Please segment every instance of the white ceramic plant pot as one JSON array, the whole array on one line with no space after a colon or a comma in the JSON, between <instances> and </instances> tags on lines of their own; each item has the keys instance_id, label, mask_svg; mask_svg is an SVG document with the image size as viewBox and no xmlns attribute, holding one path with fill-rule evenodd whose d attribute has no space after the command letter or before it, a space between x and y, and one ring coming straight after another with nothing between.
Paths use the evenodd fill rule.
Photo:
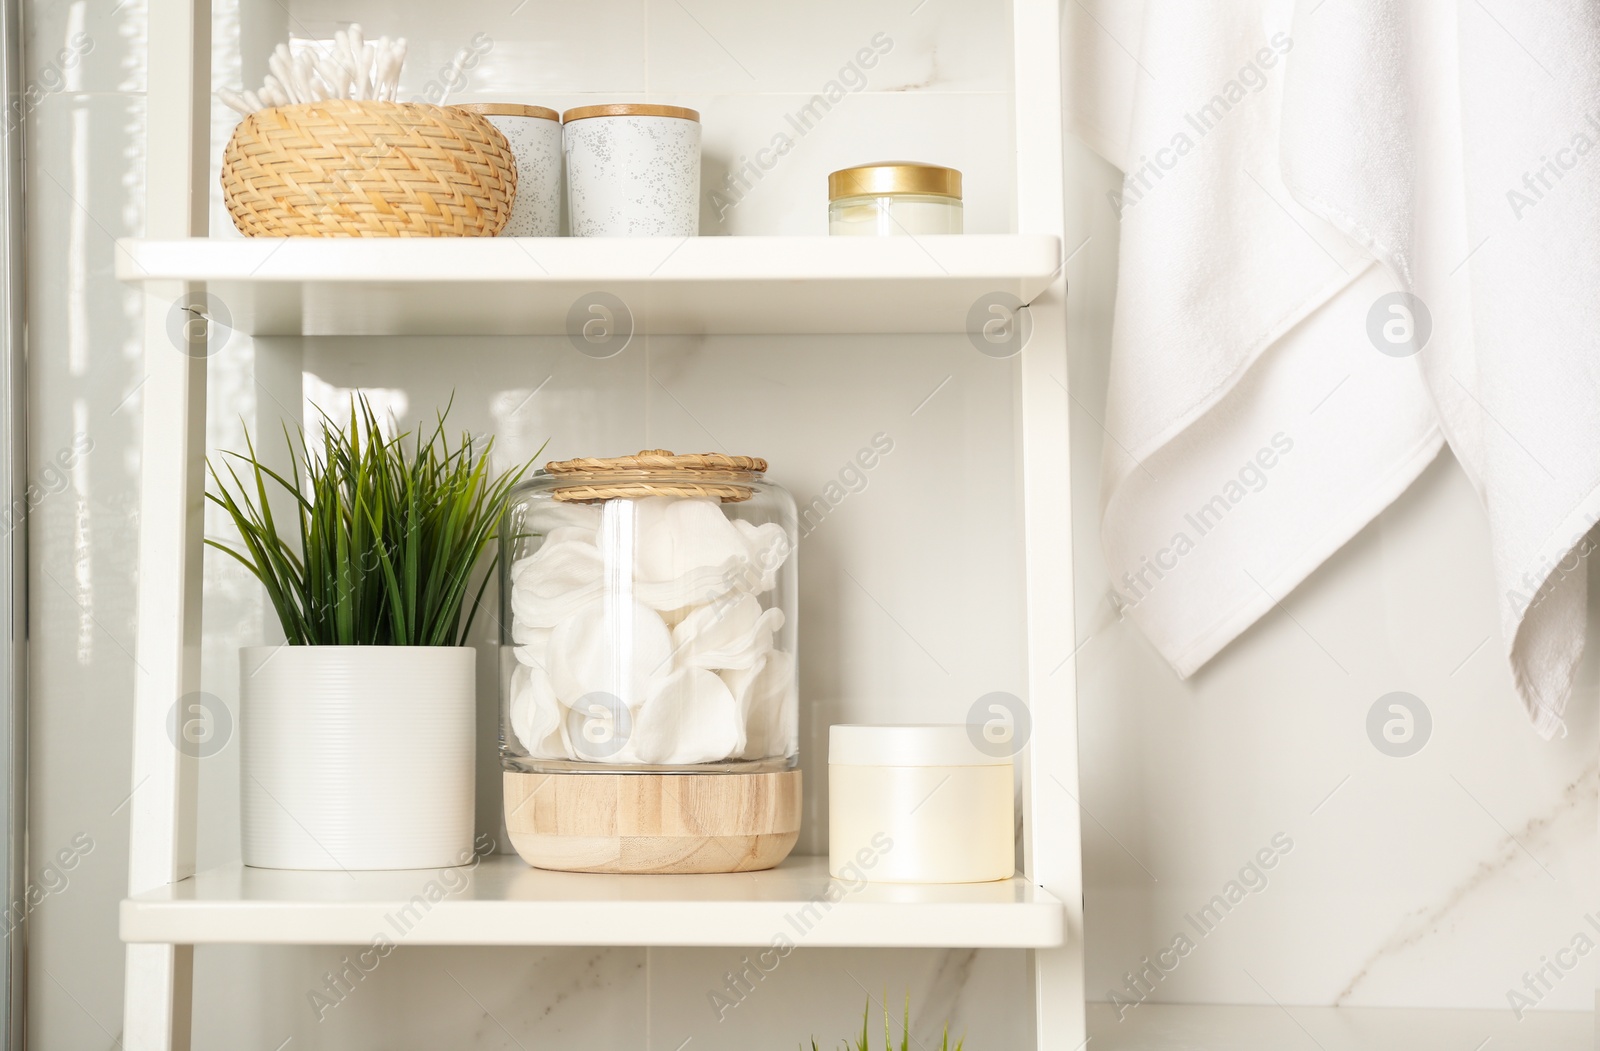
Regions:
<instances>
[{"instance_id":1,"label":"white ceramic plant pot","mask_svg":"<svg viewBox=\"0 0 1600 1051\"><path fill-rule=\"evenodd\" d=\"M241 651L241 789L243 862L255 867L322 870L395 869L454 866L471 860L473 847L475 736L475 652L471 647L285 646L248 648Z\"/></svg>"}]
</instances>

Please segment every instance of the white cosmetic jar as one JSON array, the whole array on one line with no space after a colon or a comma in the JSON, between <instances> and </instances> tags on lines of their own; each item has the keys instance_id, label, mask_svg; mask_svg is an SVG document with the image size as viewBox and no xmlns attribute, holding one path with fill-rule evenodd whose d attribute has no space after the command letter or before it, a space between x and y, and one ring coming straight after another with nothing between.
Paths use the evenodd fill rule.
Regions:
<instances>
[{"instance_id":1,"label":"white cosmetic jar","mask_svg":"<svg viewBox=\"0 0 1600 1051\"><path fill-rule=\"evenodd\" d=\"M986 882L1010 878L1015 872L1013 774L1011 758L989 756L973 741L967 725L839 725L830 727L829 772L829 868L835 878L894 883L955 883Z\"/></svg>"},{"instance_id":2,"label":"white cosmetic jar","mask_svg":"<svg viewBox=\"0 0 1600 1051\"><path fill-rule=\"evenodd\" d=\"M570 229L572 236L692 236L698 234L701 134L698 112L691 109L653 104L616 104L581 107L564 112L563 119Z\"/></svg>"},{"instance_id":3,"label":"white cosmetic jar","mask_svg":"<svg viewBox=\"0 0 1600 1051\"><path fill-rule=\"evenodd\" d=\"M540 106L505 103L476 103L451 107L479 113L505 136L512 150L518 174L517 188L510 217L498 236L551 237L559 235L563 137L560 116L556 110Z\"/></svg>"}]
</instances>

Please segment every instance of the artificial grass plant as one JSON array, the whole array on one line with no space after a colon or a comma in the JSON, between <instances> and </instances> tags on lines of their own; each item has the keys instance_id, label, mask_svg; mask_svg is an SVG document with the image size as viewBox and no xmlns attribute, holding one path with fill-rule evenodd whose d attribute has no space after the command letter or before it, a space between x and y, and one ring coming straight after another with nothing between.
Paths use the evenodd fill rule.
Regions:
<instances>
[{"instance_id":1,"label":"artificial grass plant","mask_svg":"<svg viewBox=\"0 0 1600 1051\"><path fill-rule=\"evenodd\" d=\"M842 1042L842 1051L873 1051L869 1042L868 1027L871 1005L870 1000L864 1009L862 1028L859 1038L853 1041L848 1039ZM911 1051L911 1038L909 1034L909 1003L910 999L908 994L905 1005L899 1051ZM896 1051L892 1042L890 1018L885 997L884 1018L884 1051ZM939 1051L963 1051L964 1038L960 1039L952 1049L949 1044L948 1025L943 1033ZM811 1051L822 1051L814 1037L811 1041Z\"/></svg>"},{"instance_id":2,"label":"artificial grass plant","mask_svg":"<svg viewBox=\"0 0 1600 1051\"><path fill-rule=\"evenodd\" d=\"M464 646L494 567L492 562L461 620L475 566L495 541L505 498L538 456L495 480L489 473L492 439L480 444L466 433L452 450L444 430L448 405L425 440L422 430L386 439L366 398L351 399L348 427L341 428L325 413L322 440L313 452L301 430L297 447L284 428L292 465L289 479L262 463L246 430L246 453L225 452L225 477L208 457L207 465L216 490L205 495L228 513L240 535L239 548L210 538L205 542L239 560L264 585L290 645ZM298 512L288 531L274 517L269 494L282 493Z\"/></svg>"}]
</instances>

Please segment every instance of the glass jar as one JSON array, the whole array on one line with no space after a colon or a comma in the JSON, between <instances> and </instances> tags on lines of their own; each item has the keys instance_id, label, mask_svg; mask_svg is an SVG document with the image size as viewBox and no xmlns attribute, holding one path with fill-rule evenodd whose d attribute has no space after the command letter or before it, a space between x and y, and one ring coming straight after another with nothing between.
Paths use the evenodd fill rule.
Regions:
<instances>
[{"instance_id":1,"label":"glass jar","mask_svg":"<svg viewBox=\"0 0 1600 1051\"><path fill-rule=\"evenodd\" d=\"M962 177L959 170L915 162L881 162L836 171L829 175L829 234L839 236L889 236L963 233Z\"/></svg>"},{"instance_id":2,"label":"glass jar","mask_svg":"<svg viewBox=\"0 0 1600 1051\"><path fill-rule=\"evenodd\" d=\"M647 450L635 456L552 462L512 493L501 533L502 643L502 764L507 772L767 772L788 770L798 764L796 510L786 490L763 479L767 464L760 458Z\"/></svg>"}]
</instances>

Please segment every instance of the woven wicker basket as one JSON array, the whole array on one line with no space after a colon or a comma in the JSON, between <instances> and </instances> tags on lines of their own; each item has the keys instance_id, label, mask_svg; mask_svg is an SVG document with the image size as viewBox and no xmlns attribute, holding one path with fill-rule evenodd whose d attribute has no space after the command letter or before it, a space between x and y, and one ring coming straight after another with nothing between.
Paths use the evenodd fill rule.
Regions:
<instances>
[{"instance_id":1,"label":"woven wicker basket","mask_svg":"<svg viewBox=\"0 0 1600 1051\"><path fill-rule=\"evenodd\" d=\"M495 236L509 219L517 182L515 161L506 138L482 116L466 111L413 103L333 100L260 110L241 120L225 150L221 177L226 205L237 227L248 236L371 237L398 236Z\"/></svg>"}]
</instances>

